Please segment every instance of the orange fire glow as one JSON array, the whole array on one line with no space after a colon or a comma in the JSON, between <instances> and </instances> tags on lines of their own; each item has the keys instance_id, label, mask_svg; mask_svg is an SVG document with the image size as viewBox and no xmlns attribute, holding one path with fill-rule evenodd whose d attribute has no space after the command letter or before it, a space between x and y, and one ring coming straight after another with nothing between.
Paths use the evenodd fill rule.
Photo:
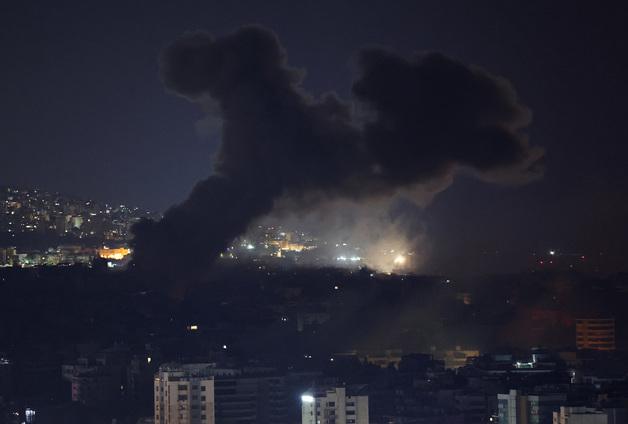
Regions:
<instances>
[{"instance_id":1,"label":"orange fire glow","mask_svg":"<svg viewBox=\"0 0 628 424\"><path fill-rule=\"evenodd\" d=\"M103 247L98 250L98 254L100 258L106 259L121 260L132 252L127 248L111 248Z\"/></svg>"}]
</instances>

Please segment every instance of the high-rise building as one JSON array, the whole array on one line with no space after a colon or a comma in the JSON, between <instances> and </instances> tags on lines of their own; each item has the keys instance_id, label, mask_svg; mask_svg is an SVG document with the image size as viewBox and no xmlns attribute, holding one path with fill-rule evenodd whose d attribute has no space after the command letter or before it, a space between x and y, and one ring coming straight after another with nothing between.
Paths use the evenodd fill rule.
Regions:
<instances>
[{"instance_id":1,"label":"high-rise building","mask_svg":"<svg viewBox=\"0 0 628 424\"><path fill-rule=\"evenodd\" d=\"M222 375L217 371L214 382L215 406L215 417L217 422L221 424L240 424L244 423L267 424L285 424L287 420L287 395L284 378L279 376L265 375L255 375L255 373L238 373Z\"/></svg>"},{"instance_id":2,"label":"high-rise building","mask_svg":"<svg viewBox=\"0 0 628 424\"><path fill-rule=\"evenodd\" d=\"M64 215L59 215L54 217L54 226L58 235L63 235L67 232L68 226L68 217Z\"/></svg>"},{"instance_id":3,"label":"high-rise building","mask_svg":"<svg viewBox=\"0 0 628 424\"><path fill-rule=\"evenodd\" d=\"M12 393L13 385L13 365L11 361L7 358L3 357L2 353L0 351L0 399Z\"/></svg>"},{"instance_id":4,"label":"high-rise building","mask_svg":"<svg viewBox=\"0 0 628 424\"><path fill-rule=\"evenodd\" d=\"M559 408L559 405L563 404L566 400L566 394L562 393L546 393L544 394L531 394L527 396L528 400L528 411L529 413L527 422L531 424L552 424L553 416L553 412Z\"/></svg>"},{"instance_id":5,"label":"high-rise building","mask_svg":"<svg viewBox=\"0 0 628 424\"><path fill-rule=\"evenodd\" d=\"M0 248L0 267L5 266L12 266L14 265L14 261L17 254L16 249L15 247L9 247L5 248Z\"/></svg>"},{"instance_id":6,"label":"high-rise building","mask_svg":"<svg viewBox=\"0 0 628 424\"><path fill-rule=\"evenodd\" d=\"M559 408L566 400L566 395L561 393L555 393L533 394L525 395L517 390L511 390L506 394L498 394L498 419L500 424L552 424L553 420L553 412Z\"/></svg>"},{"instance_id":7,"label":"high-rise building","mask_svg":"<svg viewBox=\"0 0 628 424\"><path fill-rule=\"evenodd\" d=\"M26 408L25 411L25 423L28 424L34 424L36 421L36 412L34 409L30 408Z\"/></svg>"},{"instance_id":8,"label":"high-rise building","mask_svg":"<svg viewBox=\"0 0 628 424\"><path fill-rule=\"evenodd\" d=\"M128 351L123 346L116 346L100 351L92 357L86 357L78 358L74 364L66 364L62 366L62 377L71 383L71 400L90 406L105 408L116 403L124 396L125 390L124 370Z\"/></svg>"},{"instance_id":9,"label":"high-rise building","mask_svg":"<svg viewBox=\"0 0 628 424\"><path fill-rule=\"evenodd\" d=\"M487 394L479 392L467 391L469 392L461 392L453 394L453 399L456 410L463 414L465 424L478 423L485 423L489 422L489 399Z\"/></svg>"},{"instance_id":10,"label":"high-rise building","mask_svg":"<svg viewBox=\"0 0 628 424\"><path fill-rule=\"evenodd\" d=\"M520 392L516 390L510 390L510 392L506 394L498 394L498 422L501 424L520 424L527 423L527 396L522 396Z\"/></svg>"},{"instance_id":11,"label":"high-rise building","mask_svg":"<svg viewBox=\"0 0 628 424\"><path fill-rule=\"evenodd\" d=\"M368 395L348 395L344 386L323 390L316 390L303 394L301 398L302 402L302 424L369 424Z\"/></svg>"},{"instance_id":12,"label":"high-rise building","mask_svg":"<svg viewBox=\"0 0 628 424\"><path fill-rule=\"evenodd\" d=\"M607 412L593 408L582 407L567 407L561 406L559 411L555 411L553 414L553 424L608 424L609 422Z\"/></svg>"},{"instance_id":13,"label":"high-rise building","mask_svg":"<svg viewBox=\"0 0 628 424\"><path fill-rule=\"evenodd\" d=\"M615 318L596 318L594 319L576 319L576 344L578 349L586 349L607 351L615 349Z\"/></svg>"},{"instance_id":14,"label":"high-rise building","mask_svg":"<svg viewBox=\"0 0 628 424\"><path fill-rule=\"evenodd\" d=\"M154 408L154 424L214 424L214 381L211 364L166 364L161 366L154 380L154 393L155 397Z\"/></svg>"}]
</instances>

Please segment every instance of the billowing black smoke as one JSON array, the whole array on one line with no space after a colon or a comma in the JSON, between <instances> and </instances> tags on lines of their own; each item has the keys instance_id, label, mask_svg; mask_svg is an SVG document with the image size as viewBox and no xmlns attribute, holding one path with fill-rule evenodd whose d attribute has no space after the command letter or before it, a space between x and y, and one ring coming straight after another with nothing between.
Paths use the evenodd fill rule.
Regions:
<instances>
[{"instance_id":1,"label":"billowing black smoke","mask_svg":"<svg viewBox=\"0 0 628 424\"><path fill-rule=\"evenodd\" d=\"M409 190L462 169L488 176L508 172L528 177L539 171L536 164L542 155L529 145L521 131L530 123L530 112L519 101L509 82L475 67L465 65L436 53L419 54L408 59L382 49L363 49L358 56L358 77L353 86L354 101L362 112L358 120L351 111L355 109L332 94L315 99L300 87L302 73L287 65L285 53L272 31L252 25L217 39L204 32L186 33L166 48L161 56L161 76L168 90L202 106L218 107L222 124L222 142L209 178L198 183L186 201L171 208L160 222L144 221L134 227L134 258L138 267L169 272L206 268L235 237L244 232L251 221L271 211L277 198L331 199L346 198L361 200L393 195L400 190Z\"/></svg>"}]
</instances>

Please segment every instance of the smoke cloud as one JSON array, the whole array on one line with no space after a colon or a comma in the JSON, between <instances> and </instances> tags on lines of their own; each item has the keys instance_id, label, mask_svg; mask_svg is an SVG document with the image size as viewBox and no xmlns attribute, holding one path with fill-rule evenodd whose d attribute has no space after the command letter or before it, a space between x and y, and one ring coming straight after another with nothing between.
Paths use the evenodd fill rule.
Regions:
<instances>
[{"instance_id":1,"label":"smoke cloud","mask_svg":"<svg viewBox=\"0 0 628 424\"><path fill-rule=\"evenodd\" d=\"M215 38L204 32L187 33L165 48L160 59L161 76L166 89L212 112L212 122L221 126L221 142L210 177L196 185L187 200L167 211L161 221L142 221L134 227L134 259L137 267L168 273L206 269L226 246L255 220L270 213L287 200L296 207L315 207L322 203L340 200L363 204L402 196L420 201L425 194L424 186L446 187L456 172L470 172L490 182L521 183L539 177L543 151L530 145L523 132L531 120L530 111L520 103L510 82L476 67L463 64L438 53L422 53L406 58L381 48L362 49L357 56L358 77L352 85L353 105L332 94L315 97L305 92L301 85L304 73L288 65L285 52L274 33L261 26L242 27L227 36ZM354 105L364 112L358 119Z\"/></svg>"}]
</instances>

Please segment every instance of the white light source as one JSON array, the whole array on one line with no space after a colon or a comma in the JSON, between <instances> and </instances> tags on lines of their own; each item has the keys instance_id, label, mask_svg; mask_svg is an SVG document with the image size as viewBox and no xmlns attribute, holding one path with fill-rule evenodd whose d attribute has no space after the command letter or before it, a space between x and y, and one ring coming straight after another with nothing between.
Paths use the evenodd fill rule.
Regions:
<instances>
[{"instance_id":1,"label":"white light source","mask_svg":"<svg viewBox=\"0 0 628 424\"><path fill-rule=\"evenodd\" d=\"M397 255L394 259L393 261L394 265L401 266L403 266L406 262L406 258L402 255Z\"/></svg>"},{"instance_id":2,"label":"white light source","mask_svg":"<svg viewBox=\"0 0 628 424\"><path fill-rule=\"evenodd\" d=\"M556 252L555 251L555 250L551 250L550 249L549 254L553 256L553 254L554 256Z\"/></svg>"},{"instance_id":3,"label":"white light source","mask_svg":"<svg viewBox=\"0 0 628 424\"><path fill-rule=\"evenodd\" d=\"M303 403L313 403L315 399L314 398L312 395L305 394L301 396L301 399Z\"/></svg>"},{"instance_id":4,"label":"white light source","mask_svg":"<svg viewBox=\"0 0 628 424\"><path fill-rule=\"evenodd\" d=\"M35 421L36 411L30 408L26 408L25 411L26 424L27 423L34 423Z\"/></svg>"}]
</instances>

